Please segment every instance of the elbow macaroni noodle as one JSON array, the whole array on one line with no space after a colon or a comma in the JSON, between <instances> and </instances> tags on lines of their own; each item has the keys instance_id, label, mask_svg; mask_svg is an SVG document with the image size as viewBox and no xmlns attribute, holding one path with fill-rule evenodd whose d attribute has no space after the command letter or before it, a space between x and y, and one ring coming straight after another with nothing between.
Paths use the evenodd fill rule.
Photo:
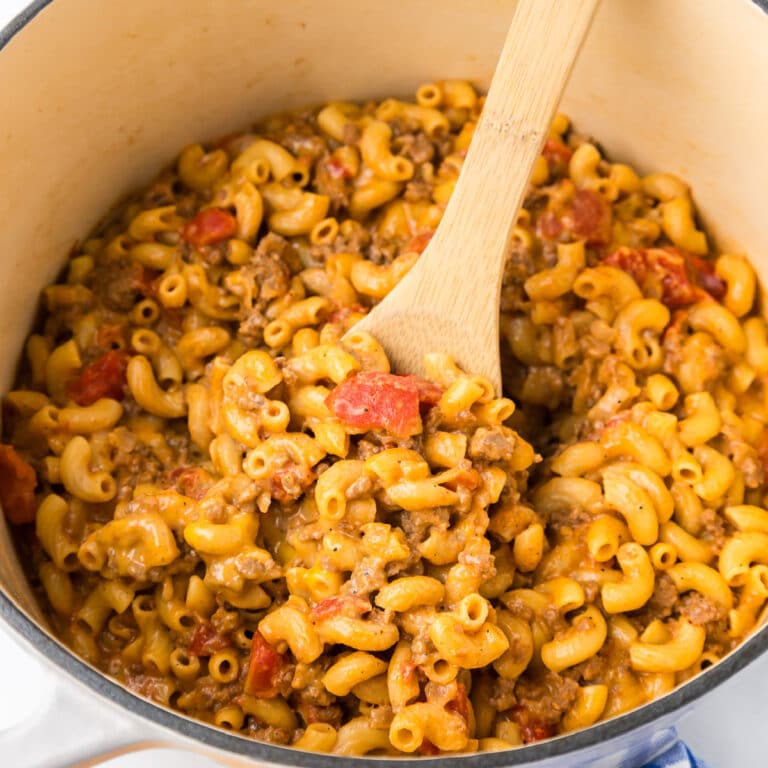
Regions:
<instances>
[{"instance_id":1,"label":"elbow macaroni noodle","mask_svg":"<svg viewBox=\"0 0 768 768\"><path fill-rule=\"evenodd\" d=\"M449 79L422 85L414 102L331 103L320 109L268 119L257 131L183 149L175 164L108 218L72 255L64 282L44 291L47 314L38 332L29 337L18 385L6 398L0 461L0 496L9 520L37 543L26 563L58 633L79 653L138 693L223 728L302 749L345 755L446 753L503 749L592 725L663 694L727 654L759 625L768 599L768 345L765 321L755 313L756 277L745 256L718 253L698 225L689 187L669 173L640 176L627 165L613 163L556 116L514 234L501 297L505 397L437 350L425 360L426 380L394 375L382 346L366 333L345 333L410 271L438 225L484 103L469 83Z\"/></svg>"}]
</instances>

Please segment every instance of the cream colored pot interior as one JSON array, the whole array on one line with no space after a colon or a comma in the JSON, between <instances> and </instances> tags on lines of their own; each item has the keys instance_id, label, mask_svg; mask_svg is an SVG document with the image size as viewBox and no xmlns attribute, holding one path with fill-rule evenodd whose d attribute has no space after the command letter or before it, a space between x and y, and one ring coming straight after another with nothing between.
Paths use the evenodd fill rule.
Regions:
<instances>
[{"instance_id":1,"label":"cream colored pot interior","mask_svg":"<svg viewBox=\"0 0 768 768\"><path fill-rule=\"evenodd\" d=\"M183 0L53 0L0 54L0 287L0 391L7 391L41 288L55 277L72 245L92 228L100 214L124 194L146 181L186 143L240 129L262 114L328 99L410 94L419 83L437 78L464 77L486 86L515 6L510 0L392 0L289 0ZM670 170L691 181L702 213L720 248L747 252L768 281L768 231L764 223L766 170L768 166L768 16L746 0L604 0L562 105L582 131L597 135L611 155L636 163L642 170ZM38 616L0 517L0 585L25 611Z\"/></svg>"}]
</instances>

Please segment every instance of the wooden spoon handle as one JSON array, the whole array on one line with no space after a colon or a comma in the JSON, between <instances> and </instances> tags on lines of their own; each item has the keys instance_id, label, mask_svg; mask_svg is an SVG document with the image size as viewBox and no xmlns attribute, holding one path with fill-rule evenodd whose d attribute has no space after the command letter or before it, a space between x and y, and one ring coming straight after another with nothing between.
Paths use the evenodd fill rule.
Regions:
<instances>
[{"instance_id":1,"label":"wooden spoon handle","mask_svg":"<svg viewBox=\"0 0 768 768\"><path fill-rule=\"evenodd\" d=\"M497 306L503 265L515 223L527 189L531 171L546 139L547 131L599 1L594 0L519 0L512 23L459 179L434 239L418 266L418 270L441 276L443 280L419 284L431 306L456 311L455 296L442 290L454 278L461 281L463 295L470 303L487 296Z\"/></svg>"},{"instance_id":2,"label":"wooden spoon handle","mask_svg":"<svg viewBox=\"0 0 768 768\"><path fill-rule=\"evenodd\" d=\"M490 89L460 176L437 232L413 269L378 306L355 326L355 330L371 332L382 344L396 370L420 373L426 352L449 352L464 369L487 376L500 393L501 379L499 356L499 303L504 264L513 229L528 185L531 170L544 142L554 112L599 0L519 0Z\"/></svg>"}]
</instances>

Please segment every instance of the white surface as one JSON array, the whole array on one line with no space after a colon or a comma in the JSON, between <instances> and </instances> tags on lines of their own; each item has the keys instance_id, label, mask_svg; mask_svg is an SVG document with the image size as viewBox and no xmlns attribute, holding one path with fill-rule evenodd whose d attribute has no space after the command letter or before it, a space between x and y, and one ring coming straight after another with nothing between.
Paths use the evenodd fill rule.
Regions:
<instances>
[{"instance_id":1,"label":"white surface","mask_svg":"<svg viewBox=\"0 0 768 768\"><path fill-rule=\"evenodd\" d=\"M708 696L686 719L680 729L682 735L697 754L708 761L712 768L763 768L768 762L768 656L754 664ZM0 746L0 765L4 768L29 768L18 762L12 767L3 760L3 740L12 734L17 736L23 731L36 741L49 740L51 764L55 764L61 735L56 733L55 722L56 707L62 702L61 695L54 695L68 684L56 673L42 666L12 640L7 630L0 626ZM210 760L180 752L154 750L141 754L114 759L105 764L113 768L147 768L158 765L168 768L210 768L216 764ZM27 4L24 0L0 0L0 28ZM115 730L122 730L118 715L114 724ZM89 738L83 733L83 745L87 744Z\"/></svg>"}]
</instances>

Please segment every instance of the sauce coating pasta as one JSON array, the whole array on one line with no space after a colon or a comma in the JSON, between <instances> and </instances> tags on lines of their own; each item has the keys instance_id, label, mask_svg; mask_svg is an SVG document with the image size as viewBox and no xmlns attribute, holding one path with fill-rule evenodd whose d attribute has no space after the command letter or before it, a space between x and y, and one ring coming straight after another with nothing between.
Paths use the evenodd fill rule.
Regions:
<instances>
[{"instance_id":1,"label":"sauce coating pasta","mask_svg":"<svg viewBox=\"0 0 768 768\"><path fill-rule=\"evenodd\" d=\"M501 315L505 397L437 349L425 362L426 378L393 371L379 343L353 326L409 272L438 225L463 163L483 101L468 82L447 80L420 87L415 100L333 104L266 120L253 131L185 149L151 186L116 208L70 256L62 281L45 289L42 323L28 341L17 387L5 397L0 462L0 502L16 532L22 558L56 631L76 652L138 694L215 725L268 741L337 754L437 754L512 747L588 726L658 697L723 657L757 626L768 595L768 514L766 502L768 344L765 321L754 311L756 279L745 257L717 253L697 223L688 185L668 173L646 175L608 158L558 114L533 174L504 274Z\"/></svg>"}]
</instances>

